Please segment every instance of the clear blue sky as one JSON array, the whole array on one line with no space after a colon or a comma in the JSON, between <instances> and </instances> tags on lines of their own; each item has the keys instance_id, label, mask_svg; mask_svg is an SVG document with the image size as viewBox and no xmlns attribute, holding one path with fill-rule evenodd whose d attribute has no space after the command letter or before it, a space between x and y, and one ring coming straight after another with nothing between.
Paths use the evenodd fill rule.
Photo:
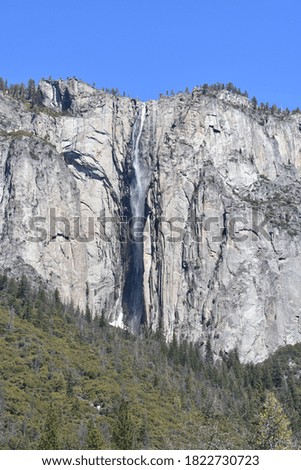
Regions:
<instances>
[{"instance_id":1,"label":"clear blue sky","mask_svg":"<svg viewBox=\"0 0 301 470\"><path fill-rule=\"evenodd\" d=\"M1 1L1 24L0 75L11 83L51 76L55 78L74 76L100 87L116 87L132 96L144 99L157 98L159 93L172 89L176 91L202 83L231 82L265 102L291 108L301 105L301 0L79 0L25 0Z\"/></svg>"}]
</instances>

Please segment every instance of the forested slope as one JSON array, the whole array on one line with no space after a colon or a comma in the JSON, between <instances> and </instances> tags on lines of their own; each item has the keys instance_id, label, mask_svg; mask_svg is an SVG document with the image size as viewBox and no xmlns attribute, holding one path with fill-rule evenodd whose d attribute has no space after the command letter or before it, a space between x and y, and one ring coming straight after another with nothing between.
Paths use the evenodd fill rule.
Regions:
<instances>
[{"instance_id":1,"label":"forested slope","mask_svg":"<svg viewBox=\"0 0 301 470\"><path fill-rule=\"evenodd\" d=\"M109 326L102 317L92 320L88 308L85 315L61 303L57 291L52 296L41 289L34 291L24 277L19 281L0 276L0 449L32 449L45 448L80 449L135 448L152 449L283 448L298 448L300 444L301 426L301 345L284 347L262 364L254 365L241 365L235 351L213 364L210 343L206 347L206 358L201 357L196 346L186 343L178 344L176 340L167 345L159 331L155 334L145 333L139 337ZM268 423L271 435L265 435Z\"/></svg>"}]
</instances>

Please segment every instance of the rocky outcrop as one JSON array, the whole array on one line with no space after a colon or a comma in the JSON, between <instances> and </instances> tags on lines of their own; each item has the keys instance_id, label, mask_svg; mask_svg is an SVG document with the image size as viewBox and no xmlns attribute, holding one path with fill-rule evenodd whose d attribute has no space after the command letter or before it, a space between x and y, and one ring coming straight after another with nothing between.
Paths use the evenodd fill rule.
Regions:
<instances>
[{"instance_id":1,"label":"rocky outcrop","mask_svg":"<svg viewBox=\"0 0 301 470\"><path fill-rule=\"evenodd\" d=\"M168 340L175 335L205 345L209 339L215 355L237 347L243 361L260 362L281 345L301 341L301 303L299 275L301 263L300 217L301 115L287 116L255 111L248 99L222 91L215 97L205 95L197 88L190 94L181 94L146 103L146 112L138 148L143 168L150 181L146 196L143 253L144 272L131 285L132 268L131 230L127 222L132 215L130 199L135 171L133 165L134 125L140 113L141 103L131 99L111 96L79 81L73 79L59 82L42 81L39 86L38 105L31 109L28 104L0 94L0 261L3 268L16 275L26 272L33 280L45 283L52 289L57 287L65 301L72 301L83 310L88 306L97 315L105 314L111 323L121 326L134 325L128 291L142 288L144 298L143 319L152 329L163 328Z\"/></svg>"}]
</instances>

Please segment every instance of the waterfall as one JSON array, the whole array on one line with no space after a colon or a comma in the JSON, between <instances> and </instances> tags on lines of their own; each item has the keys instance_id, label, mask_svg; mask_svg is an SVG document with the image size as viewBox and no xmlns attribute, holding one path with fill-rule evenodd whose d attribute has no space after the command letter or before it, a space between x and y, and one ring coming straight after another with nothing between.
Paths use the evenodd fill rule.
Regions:
<instances>
[{"instance_id":1,"label":"waterfall","mask_svg":"<svg viewBox=\"0 0 301 470\"><path fill-rule=\"evenodd\" d=\"M144 270L143 251L143 234L145 222L144 214L145 208L145 199L150 181L150 171L148 165L144 159L140 144L142 133L146 115L146 105L143 103L139 111L133 127L131 146L131 162L132 168L130 184L130 203L131 215L128 246L128 264L124 292L124 300L128 317L129 326L132 331L138 331L141 324L144 320L144 310L143 277Z\"/></svg>"},{"instance_id":2,"label":"waterfall","mask_svg":"<svg viewBox=\"0 0 301 470\"><path fill-rule=\"evenodd\" d=\"M139 147L145 118L146 110L145 103L143 103L137 119L136 119L133 130L132 139L132 156L131 154L132 165L134 172L134 178L132 178L130 189L130 200L132 216L135 228L139 231L139 219L144 217L144 209L146 192L149 184L148 169L146 168L142 158L140 158Z\"/></svg>"}]
</instances>

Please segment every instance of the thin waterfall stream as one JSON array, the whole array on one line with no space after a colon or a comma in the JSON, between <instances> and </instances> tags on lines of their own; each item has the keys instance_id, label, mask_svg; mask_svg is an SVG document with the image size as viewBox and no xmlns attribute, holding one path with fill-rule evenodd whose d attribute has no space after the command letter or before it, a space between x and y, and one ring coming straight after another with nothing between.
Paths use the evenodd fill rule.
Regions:
<instances>
[{"instance_id":1,"label":"thin waterfall stream","mask_svg":"<svg viewBox=\"0 0 301 470\"><path fill-rule=\"evenodd\" d=\"M149 180L145 172L145 166L143 163L142 158L140 158L139 146L140 142L145 119L146 111L145 103L143 103L139 115L135 122L133 130L133 136L132 163L134 171L134 178L132 178L130 189L130 200L132 215L133 219L144 218L144 212L145 198L146 194L149 184Z\"/></svg>"},{"instance_id":2,"label":"thin waterfall stream","mask_svg":"<svg viewBox=\"0 0 301 470\"><path fill-rule=\"evenodd\" d=\"M143 234L145 222L145 200L150 181L150 171L148 166L143 157L143 153L141 147L141 138L145 121L146 113L146 106L143 102L142 104L133 127L131 157L132 169L130 185L130 203L131 215L128 246L128 265L124 296L129 324L131 330L137 331L144 320L144 310L143 277L144 271L143 248Z\"/></svg>"}]
</instances>

